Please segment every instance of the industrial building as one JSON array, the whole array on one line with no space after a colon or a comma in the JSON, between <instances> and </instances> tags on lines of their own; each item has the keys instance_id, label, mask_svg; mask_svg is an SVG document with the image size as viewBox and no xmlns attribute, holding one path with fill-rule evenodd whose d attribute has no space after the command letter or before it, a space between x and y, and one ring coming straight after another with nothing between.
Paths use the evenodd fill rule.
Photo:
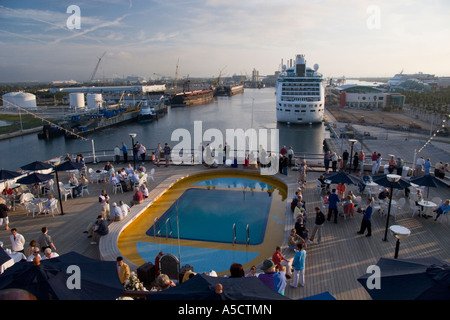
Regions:
<instances>
[{"instance_id":1,"label":"industrial building","mask_svg":"<svg viewBox=\"0 0 450 320\"><path fill-rule=\"evenodd\" d=\"M340 93L340 106L343 107L355 108L374 109L382 109L389 106L397 108L403 106L405 101L405 96L397 93L390 93L375 87L349 84L338 87L337 89Z\"/></svg>"},{"instance_id":2,"label":"industrial building","mask_svg":"<svg viewBox=\"0 0 450 320\"><path fill-rule=\"evenodd\" d=\"M161 85L147 85L125 86L110 86L94 87L96 86L88 87L74 87L54 88L48 89L52 93L60 92L75 93L83 93L114 94L122 94L123 92L132 94L159 93L164 92L166 89L165 83Z\"/></svg>"}]
</instances>

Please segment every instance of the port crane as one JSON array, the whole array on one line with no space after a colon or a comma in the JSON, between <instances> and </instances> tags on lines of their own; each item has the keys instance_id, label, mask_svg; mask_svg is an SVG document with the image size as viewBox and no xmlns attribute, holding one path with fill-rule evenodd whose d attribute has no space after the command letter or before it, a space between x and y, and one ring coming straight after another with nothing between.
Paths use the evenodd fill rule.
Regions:
<instances>
[{"instance_id":1,"label":"port crane","mask_svg":"<svg viewBox=\"0 0 450 320\"><path fill-rule=\"evenodd\" d=\"M178 71L179 59L177 60L176 69L174 81L174 93L172 94L176 95L177 91L177 85L178 75Z\"/></svg>"},{"instance_id":2,"label":"port crane","mask_svg":"<svg viewBox=\"0 0 450 320\"><path fill-rule=\"evenodd\" d=\"M96 74L101 61L103 57L106 53L105 51L99 59L98 57L98 61L90 78L89 82L92 82Z\"/></svg>"}]
</instances>

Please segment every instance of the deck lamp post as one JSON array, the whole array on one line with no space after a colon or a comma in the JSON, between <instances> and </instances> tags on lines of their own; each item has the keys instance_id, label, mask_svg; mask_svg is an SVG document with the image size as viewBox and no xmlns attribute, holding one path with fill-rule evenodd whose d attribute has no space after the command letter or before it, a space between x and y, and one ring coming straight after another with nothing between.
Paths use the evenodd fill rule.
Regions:
<instances>
[{"instance_id":1,"label":"deck lamp post","mask_svg":"<svg viewBox=\"0 0 450 320\"><path fill-rule=\"evenodd\" d=\"M397 259L398 257L399 248L400 244L400 239L404 239L410 236L411 231L407 228L399 225L394 225L390 227L390 230L393 236L397 239L396 244L395 253L394 258Z\"/></svg>"},{"instance_id":2,"label":"deck lamp post","mask_svg":"<svg viewBox=\"0 0 450 320\"><path fill-rule=\"evenodd\" d=\"M354 144L358 141L354 139L350 139L348 140L351 144L351 152L349 158L349 173L351 173L352 164L353 154L353 148Z\"/></svg>"},{"instance_id":3,"label":"deck lamp post","mask_svg":"<svg viewBox=\"0 0 450 320\"><path fill-rule=\"evenodd\" d=\"M132 147L134 147L134 138L138 135L135 133L129 133L130 138L131 136L132 142ZM134 150L133 152L133 158L134 166L134 170L136 170L136 157L134 153Z\"/></svg>"},{"instance_id":4,"label":"deck lamp post","mask_svg":"<svg viewBox=\"0 0 450 320\"><path fill-rule=\"evenodd\" d=\"M390 186L390 190L389 201L387 218L385 230L385 233L383 241L387 241L387 234L389 226L390 210L391 210L392 198L394 184L400 180L401 176L394 174L388 174L386 176L388 180L391 184Z\"/></svg>"}]
</instances>

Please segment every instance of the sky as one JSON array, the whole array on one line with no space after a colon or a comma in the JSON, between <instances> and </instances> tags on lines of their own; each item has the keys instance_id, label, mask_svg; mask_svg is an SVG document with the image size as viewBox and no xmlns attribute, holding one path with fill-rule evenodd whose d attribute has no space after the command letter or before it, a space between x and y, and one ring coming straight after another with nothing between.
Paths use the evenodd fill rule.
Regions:
<instances>
[{"instance_id":1,"label":"sky","mask_svg":"<svg viewBox=\"0 0 450 320\"><path fill-rule=\"evenodd\" d=\"M146 78L171 77L185 78L229 76L244 74L251 75L253 69L258 70L260 75L271 75L281 68L281 63L294 58L296 54L305 54L308 66L319 65L319 71L326 77L391 77L400 72L409 73L423 72L443 76L450 76L450 63L446 62L450 54L450 24L448 20L450 1L444 0L203 0L47 0L0 0L0 82L38 81L89 80L101 57L95 79L108 79L117 77L138 76ZM73 11L70 6L77 6Z\"/></svg>"}]
</instances>

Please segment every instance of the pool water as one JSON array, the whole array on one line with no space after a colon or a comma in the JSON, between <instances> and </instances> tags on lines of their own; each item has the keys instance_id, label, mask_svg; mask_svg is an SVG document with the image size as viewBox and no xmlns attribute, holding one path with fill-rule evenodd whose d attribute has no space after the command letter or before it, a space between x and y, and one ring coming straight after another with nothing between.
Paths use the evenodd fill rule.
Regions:
<instances>
[{"instance_id":1,"label":"pool water","mask_svg":"<svg viewBox=\"0 0 450 320\"><path fill-rule=\"evenodd\" d=\"M229 188L233 188L254 189L263 191L266 190L273 190L273 187L266 183L252 179L243 178L239 177L228 177L224 178L218 178L208 179L194 183L193 185L197 186L218 187Z\"/></svg>"},{"instance_id":2,"label":"pool water","mask_svg":"<svg viewBox=\"0 0 450 320\"><path fill-rule=\"evenodd\" d=\"M281 245L284 238L286 218L286 185L275 178L248 172L223 170L192 175L178 181L150 206L130 223L119 235L118 244L119 249L124 256L138 266L148 262L153 262L159 252L170 253L179 258L181 265L189 264L194 267L194 272L208 272L213 269L219 274L227 274L230 264L237 262L248 268L261 262L272 255L277 245ZM247 224L249 230L247 239ZM232 229L235 224L235 233Z\"/></svg>"},{"instance_id":3,"label":"pool water","mask_svg":"<svg viewBox=\"0 0 450 320\"><path fill-rule=\"evenodd\" d=\"M178 239L178 229L180 239L232 243L235 237L237 243L247 243L247 227L248 225L249 244L254 245L262 243L263 241L272 199L270 192L260 192L229 190L219 190L215 189L209 190L192 188L185 191L175 202L147 232L149 236L157 235L163 237L170 236Z\"/></svg>"}]
</instances>

